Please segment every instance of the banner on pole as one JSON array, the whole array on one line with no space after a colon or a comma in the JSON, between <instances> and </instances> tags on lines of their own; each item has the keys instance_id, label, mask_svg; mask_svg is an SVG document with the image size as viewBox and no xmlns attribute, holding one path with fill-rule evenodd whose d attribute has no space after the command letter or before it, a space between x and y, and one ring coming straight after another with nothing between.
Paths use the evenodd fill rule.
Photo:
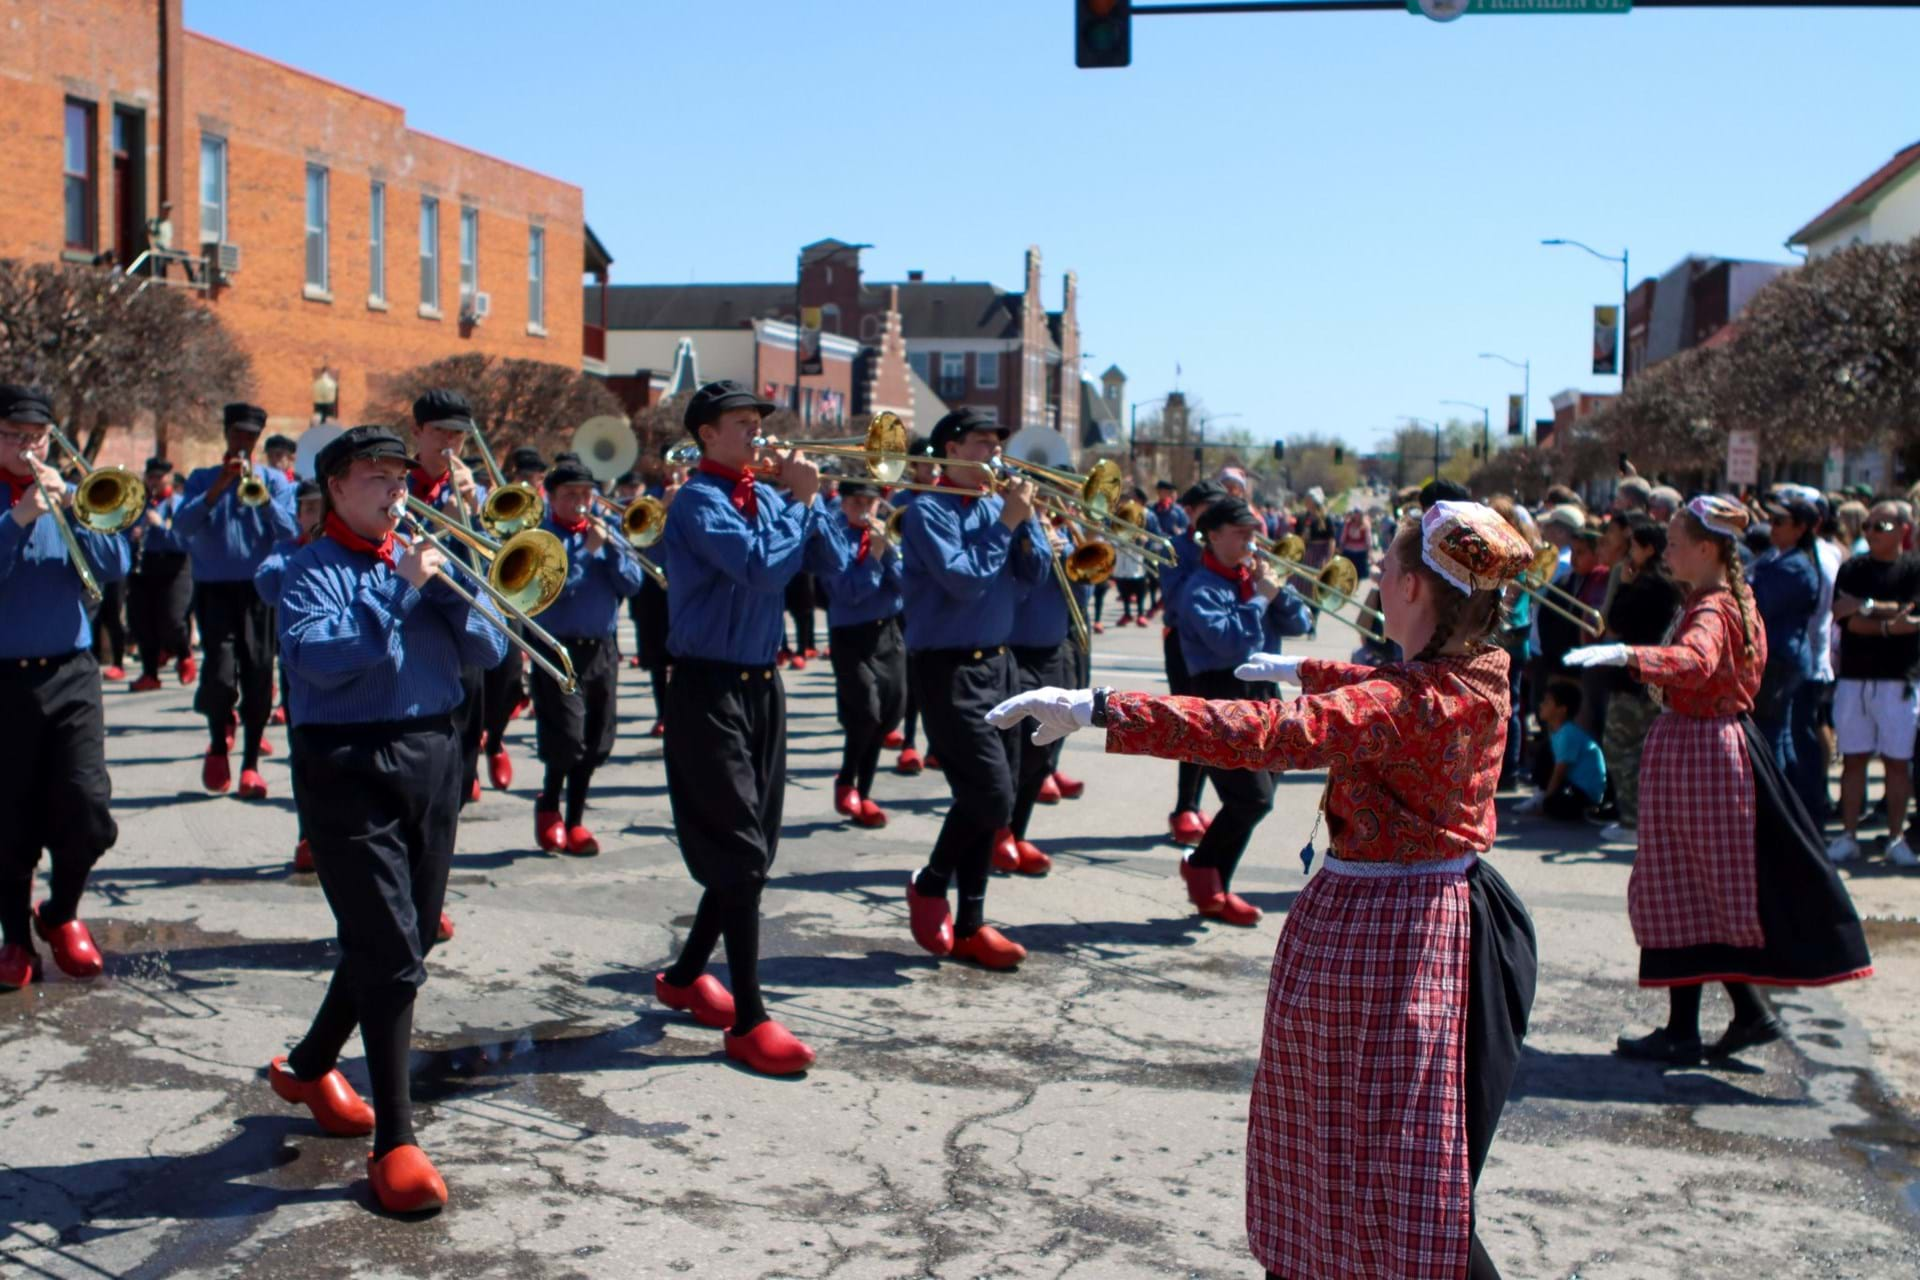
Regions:
<instances>
[{"instance_id":1,"label":"banner on pole","mask_svg":"<svg viewBox=\"0 0 1920 1280\"><path fill-rule=\"evenodd\" d=\"M1618 373L1618 335L1617 330L1620 308L1616 305L1596 305L1593 309L1593 333L1592 372L1597 375L1613 375Z\"/></svg>"},{"instance_id":2,"label":"banner on pole","mask_svg":"<svg viewBox=\"0 0 1920 1280\"><path fill-rule=\"evenodd\" d=\"M797 336L799 372L801 376L817 376L823 372L823 360L821 348L822 307L800 307L800 324Z\"/></svg>"},{"instance_id":3,"label":"banner on pole","mask_svg":"<svg viewBox=\"0 0 1920 1280\"><path fill-rule=\"evenodd\" d=\"M1510 394L1508 398L1507 415L1507 433L1511 436L1523 435L1524 426L1523 419L1524 397L1519 394Z\"/></svg>"}]
</instances>

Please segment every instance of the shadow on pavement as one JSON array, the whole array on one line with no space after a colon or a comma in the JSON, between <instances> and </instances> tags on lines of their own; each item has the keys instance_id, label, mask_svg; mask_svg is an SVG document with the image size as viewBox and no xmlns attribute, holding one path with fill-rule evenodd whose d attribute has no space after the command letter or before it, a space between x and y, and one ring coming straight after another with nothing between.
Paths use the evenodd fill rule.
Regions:
<instances>
[{"instance_id":1,"label":"shadow on pavement","mask_svg":"<svg viewBox=\"0 0 1920 1280\"><path fill-rule=\"evenodd\" d=\"M1613 1102L1676 1106L1739 1105L1774 1108L1804 1106L1798 1099L1758 1095L1725 1078L1729 1075L1764 1075L1761 1069L1737 1062L1697 1068L1668 1068L1652 1063L1626 1059L1612 1053L1552 1053L1524 1047L1512 1099L1537 1098L1585 1102Z\"/></svg>"}]
</instances>

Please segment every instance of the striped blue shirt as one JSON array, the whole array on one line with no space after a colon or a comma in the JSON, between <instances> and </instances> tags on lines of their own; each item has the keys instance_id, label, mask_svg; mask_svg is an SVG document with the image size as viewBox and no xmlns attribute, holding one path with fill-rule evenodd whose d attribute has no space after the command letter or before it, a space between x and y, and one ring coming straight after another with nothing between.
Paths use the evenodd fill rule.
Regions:
<instances>
[{"instance_id":1,"label":"striped blue shirt","mask_svg":"<svg viewBox=\"0 0 1920 1280\"><path fill-rule=\"evenodd\" d=\"M91 647L93 635L81 581L54 520L44 515L23 529L10 515L0 514L0 658L60 657ZM124 536L93 533L74 522L69 512L68 519L94 577L101 586L125 577L130 563L130 545ZM10 512L14 502L10 487L0 484L0 512Z\"/></svg>"},{"instance_id":2,"label":"striped blue shirt","mask_svg":"<svg viewBox=\"0 0 1920 1280\"><path fill-rule=\"evenodd\" d=\"M772 666L783 635L786 585L803 568L808 539L818 536L827 518L825 505L817 499L803 507L765 484L756 485L756 514L752 522L731 503L732 482L697 470L678 491L669 508L662 542L668 586L668 649L671 656L747 666Z\"/></svg>"},{"instance_id":3,"label":"striped blue shirt","mask_svg":"<svg viewBox=\"0 0 1920 1280\"><path fill-rule=\"evenodd\" d=\"M607 542L591 554L585 550L586 532L570 533L556 525L549 514L542 527L561 541L567 553L568 573L566 584L556 601L538 616L539 624L557 639L600 639L614 635L618 625L621 601L638 593L646 578L635 557ZM622 537L615 526L611 536Z\"/></svg>"},{"instance_id":4,"label":"striped blue shirt","mask_svg":"<svg viewBox=\"0 0 1920 1280\"><path fill-rule=\"evenodd\" d=\"M165 524L158 526L143 523L141 537L144 554L185 554L189 551L186 542L177 529ZM184 500L183 494L176 489L164 500L149 500L149 509L158 512L164 521L170 522L176 519L178 511Z\"/></svg>"},{"instance_id":5,"label":"striped blue shirt","mask_svg":"<svg viewBox=\"0 0 1920 1280\"><path fill-rule=\"evenodd\" d=\"M1066 639L1069 629L1069 618L1065 600L1049 562L1050 557L1041 549L1049 546L1045 529L1037 520L1030 520L1017 535L1013 556L1016 563L1024 556L1037 562L1038 573L1030 578L1020 578L1017 605L1008 643L1021 648L1054 648Z\"/></svg>"},{"instance_id":6,"label":"striped blue shirt","mask_svg":"<svg viewBox=\"0 0 1920 1280\"><path fill-rule=\"evenodd\" d=\"M997 496L972 499L940 493L926 493L910 507L903 521L903 589L906 619L906 641L909 651L967 648L1005 644L1011 633L1018 585L1002 577L1011 562L1014 536L1001 520L1003 501Z\"/></svg>"},{"instance_id":7,"label":"striped blue shirt","mask_svg":"<svg viewBox=\"0 0 1920 1280\"><path fill-rule=\"evenodd\" d=\"M1256 652L1280 653L1282 636L1304 636L1311 624L1310 610L1299 599L1282 590L1270 604L1257 593L1245 601L1238 600L1236 584L1200 563L1186 584L1178 626L1182 655L1190 673L1233 669Z\"/></svg>"},{"instance_id":8,"label":"striped blue shirt","mask_svg":"<svg viewBox=\"0 0 1920 1280\"><path fill-rule=\"evenodd\" d=\"M854 626L898 615L902 609L900 548L890 542L884 555L869 554L864 561L858 558L862 529L854 528L843 518L827 520L823 536L810 543L806 561L827 598L829 628Z\"/></svg>"},{"instance_id":9,"label":"striped blue shirt","mask_svg":"<svg viewBox=\"0 0 1920 1280\"><path fill-rule=\"evenodd\" d=\"M295 487L279 470L257 465L253 472L269 487L270 499L258 507L246 507L238 501L239 480L229 484L217 500L209 504L206 493L224 468L217 466L200 468L191 473L182 490L182 501L174 514L174 534L186 543L192 558L192 571L196 582L252 581L256 568L277 542L297 535Z\"/></svg>"},{"instance_id":10,"label":"striped blue shirt","mask_svg":"<svg viewBox=\"0 0 1920 1280\"><path fill-rule=\"evenodd\" d=\"M288 673L291 720L297 724L349 724L403 720L453 711L462 701L461 666L495 667L504 657L507 643L495 617L474 609L439 580L418 591L381 560L322 536L297 551L288 559L278 609L280 651Z\"/></svg>"}]
</instances>

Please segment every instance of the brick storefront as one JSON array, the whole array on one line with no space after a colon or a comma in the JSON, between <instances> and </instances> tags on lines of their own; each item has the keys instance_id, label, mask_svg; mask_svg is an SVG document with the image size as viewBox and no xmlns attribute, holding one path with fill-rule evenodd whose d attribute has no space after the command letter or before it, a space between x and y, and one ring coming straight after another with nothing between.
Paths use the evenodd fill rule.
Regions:
<instances>
[{"instance_id":1,"label":"brick storefront","mask_svg":"<svg viewBox=\"0 0 1920 1280\"><path fill-rule=\"evenodd\" d=\"M202 161L208 139L224 146L225 184L211 183L226 224L206 236L238 248L239 270L206 291L207 300L252 354L260 398L279 429L303 427L311 412L311 383L324 362L339 378L339 415L349 423L361 416L377 377L439 357L475 351L581 366L583 318L578 276L587 247L581 188L406 127L405 109L180 27L180 0L15 0L1 8L13 27L0 55L9 90L0 96L0 180L17 199L0 225L0 255L43 261L108 253L127 262L143 247L145 220L170 200L174 247L199 253L202 243ZM63 169L70 104L94 117L92 245L69 250ZM477 293L488 295L489 313L476 322L462 318L463 215L477 217ZM309 283L309 174L324 172L324 220L323 284ZM437 201L437 310L423 297L422 198ZM382 186L384 288L375 289L372 217L375 184ZM529 271L535 228L543 241L542 323L535 323ZM139 124L139 140L116 164L114 116Z\"/></svg>"}]
</instances>

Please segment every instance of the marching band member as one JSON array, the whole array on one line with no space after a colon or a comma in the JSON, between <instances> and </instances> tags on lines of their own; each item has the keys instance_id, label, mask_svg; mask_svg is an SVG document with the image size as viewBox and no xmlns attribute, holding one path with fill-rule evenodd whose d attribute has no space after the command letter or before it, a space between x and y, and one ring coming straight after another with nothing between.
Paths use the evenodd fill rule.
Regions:
<instances>
[{"instance_id":1,"label":"marching band member","mask_svg":"<svg viewBox=\"0 0 1920 1280\"><path fill-rule=\"evenodd\" d=\"M669 599L667 589L648 573L640 590L630 601L630 610L635 626L637 662L647 672L654 703L654 722L648 736L659 738L665 735L665 712L670 661L668 650L669 618ZM669 509L680 484L676 481L664 486L660 499Z\"/></svg>"},{"instance_id":2,"label":"marching band member","mask_svg":"<svg viewBox=\"0 0 1920 1280\"><path fill-rule=\"evenodd\" d=\"M255 572L254 585L262 600L271 608L277 608L285 588L286 566L299 550L320 534L325 511L322 489L317 481L301 481L296 488L296 517L300 532L297 537L279 543ZM292 769L296 824L296 845L292 868L295 873L312 873L315 869L301 808L301 790L298 769ZM291 707L290 672L283 658L278 667L282 707ZM296 745L290 739L290 750Z\"/></svg>"},{"instance_id":3,"label":"marching band member","mask_svg":"<svg viewBox=\"0 0 1920 1280\"><path fill-rule=\"evenodd\" d=\"M906 776L918 775L927 765L914 743L920 716L912 673L913 657L908 653L905 703L901 728L897 733L888 735L885 746L900 750L893 771ZM903 479L911 483L927 485L935 484L939 475L930 440L915 435L906 451L917 459L908 464ZM888 500L895 508L903 511L924 495L922 491L902 489L889 494Z\"/></svg>"},{"instance_id":4,"label":"marching band member","mask_svg":"<svg viewBox=\"0 0 1920 1280\"><path fill-rule=\"evenodd\" d=\"M536 840L543 850L588 857L599 853L599 843L583 821L592 773L610 757L617 729L618 701L617 629L621 601L637 594L646 578L635 556L611 543L622 535L591 515L595 484L592 474L575 461L558 462L548 475L545 528L562 542L567 552L568 579L558 598L542 613L542 626L567 649L579 684L570 694L537 665L531 678L538 754L546 772L535 812ZM561 809L562 785L566 790L564 818Z\"/></svg>"},{"instance_id":5,"label":"marching band member","mask_svg":"<svg viewBox=\"0 0 1920 1280\"><path fill-rule=\"evenodd\" d=\"M416 459L408 478L410 496L471 529L479 508L480 494L471 471L459 457L472 425L471 407L465 396L457 391L437 388L424 392L412 405ZM479 667L468 667L461 674L464 697L455 717L463 761L462 804L479 799L478 760L484 736L484 677ZM478 561L469 548L449 542L449 550L471 568Z\"/></svg>"},{"instance_id":6,"label":"marching band member","mask_svg":"<svg viewBox=\"0 0 1920 1280\"><path fill-rule=\"evenodd\" d=\"M194 587L194 608L206 661L193 708L207 719L211 740L203 765L202 783L209 792L225 792L231 784L229 752L236 705L244 736L239 796L264 799L268 791L258 769L264 731L271 713L274 686L272 616L253 585L254 572L276 542L296 536L292 483L277 469L251 466L249 457L266 420L266 410L252 404L230 403L224 410L226 452L220 465L196 469L185 482L182 503L174 514L173 531L189 545ZM267 501L252 507L239 502L239 483L249 472L266 487Z\"/></svg>"},{"instance_id":7,"label":"marching band member","mask_svg":"<svg viewBox=\"0 0 1920 1280\"><path fill-rule=\"evenodd\" d=\"M1647 735L1641 763L1639 845L1628 887L1628 912L1641 953L1639 985L1669 989L1669 1023L1643 1037L1618 1039L1621 1055L1687 1065L1778 1040L1785 1030L1754 986L1818 986L1869 976L1873 971L1862 927L1814 826L1750 718L1767 659L1765 633L1742 575L1737 548L1750 521L1749 511L1729 498L1699 495L1670 520L1667 556L1675 578L1692 589L1670 643L1656 647L1607 643L1572 649L1564 659L1571 667L1619 667L1651 687L1664 706ZM1702 988L1715 981L1725 984L1735 1017L1719 1040L1703 1049L1698 1027Z\"/></svg>"},{"instance_id":8,"label":"marching band member","mask_svg":"<svg viewBox=\"0 0 1920 1280\"><path fill-rule=\"evenodd\" d=\"M284 434L277 433L266 437L261 446L266 466L281 473L290 483L297 485L298 481L294 466L297 453L297 442Z\"/></svg>"},{"instance_id":9,"label":"marching band member","mask_svg":"<svg viewBox=\"0 0 1920 1280\"><path fill-rule=\"evenodd\" d=\"M1192 523L1211 503L1226 498L1226 491L1212 481L1203 480L1190 487L1180 498L1179 509L1184 525L1182 533L1173 536L1173 564L1161 569L1163 621L1163 659L1170 693L1182 696L1193 692L1180 637L1180 595L1201 564L1203 549L1198 536L1190 532ZM1170 839L1178 846L1198 846L1211 820L1199 809L1206 773L1198 764L1182 761L1177 765L1176 806L1169 816Z\"/></svg>"},{"instance_id":10,"label":"marching band member","mask_svg":"<svg viewBox=\"0 0 1920 1280\"><path fill-rule=\"evenodd\" d=\"M81 580L48 504L68 501L68 489L45 459L53 416L50 397L38 388L0 384L0 479L7 515L0 519L0 712L8 729L0 743L0 798L8 817L0 829L0 990L22 988L41 975L33 934L45 941L59 969L73 978L92 978L103 970L102 956L78 912L91 867L118 838L109 809L111 786L106 766L101 686ZM67 520L94 579L100 585L125 577L130 557L127 540L87 530L69 516ZM43 848L51 854L50 893L35 912L30 906L34 877Z\"/></svg>"},{"instance_id":11,"label":"marching band member","mask_svg":"<svg viewBox=\"0 0 1920 1280\"><path fill-rule=\"evenodd\" d=\"M901 572L899 555L876 511L880 501L878 487L864 480L845 479L837 486L844 519L828 522L829 536L810 542L808 557L827 596L830 660L835 677L836 709L846 737L834 791L836 811L863 827L885 827L888 815L872 800L872 786L885 737L899 722L905 699L906 672L904 640L901 631Z\"/></svg>"},{"instance_id":12,"label":"marching band member","mask_svg":"<svg viewBox=\"0 0 1920 1280\"><path fill-rule=\"evenodd\" d=\"M956 955L992 969L1014 969L1026 950L983 921L993 850L1012 820L1018 745L1010 735L987 726L981 714L1014 692L1015 670L1006 645L1012 629L1018 583L1007 575L1016 532L1032 517L1032 484L1020 478L1008 482L1003 496L976 496L990 473L975 465L989 463L1010 431L996 420L964 407L941 418L930 439L944 466L939 484L957 493L927 493L908 510L903 522L903 582L910 667L931 749L941 760L953 798L928 864L906 887L914 939L934 956ZM949 909L948 884L958 877L958 917ZM1019 572L1031 576L1033 556L1012 560Z\"/></svg>"},{"instance_id":13,"label":"marching band member","mask_svg":"<svg viewBox=\"0 0 1920 1280\"><path fill-rule=\"evenodd\" d=\"M1219 769L1328 769L1324 806L1332 847L1288 914L1273 962L1263 1043L1253 1086L1247 1157L1247 1218L1251 1249L1272 1277L1406 1276L1429 1280L1498 1276L1474 1232L1473 1191L1513 1079L1533 994L1537 958L1531 921L1509 886L1479 855L1491 846L1508 707L1507 655L1488 640L1500 617L1500 593L1531 561L1531 547L1496 514L1480 504L1443 502L1398 537L1382 569L1385 628L1413 660L1378 668L1263 655L1257 674L1303 686L1297 700L1212 701L1097 690L1041 690L1010 700L993 718L1007 727L1031 716L1043 741L1088 725L1105 728L1107 751L1197 759Z\"/></svg>"},{"instance_id":14,"label":"marching band member","mask_svg":"<svg viewBox=\"0 0 1920 1280\"><path fill-rule=\"evenodd\" d=\"M326 493L323 533L289 561L279 608L280 645L292 673L293 768L299 772L304 814L321 885L339 928L340 961L310 1028L298 1046L269 1065L270 1086L285 1101L305 1104L326 1133L373 1136L368 1173L379 1204L390 1213L416 1212L445 1205L448 1189L413 1134L408 1072L413 1006L444 898L460 805L461 759L452 716L462 699L460 668L499 662L507 641L495 615L472 607L436 576L444 557L425 541L398 548L393 538L414 459L398 436L382 427L355 427L320 451L315 466ZM358 1025L373 1095L370 1109L336 1069L340 1052Z\"/></svg>"},{"instance_id":15,"label":"marching band member","mask_svg":"<svg viewBox=\"0 0 1920 1280\"><path fill-rule=\"evenodd\" d=\"M173 464L161 457L147 459L144 477L148 495L147 510L129 532L137 548L129 581L130 623L143 670L129 688L133 693L160 689L160 669L171 655L181 684L190 684L197 676L189 632L189 615L193 584L187 546L172 525L183 497L172 485Z\"/></svg>"},{"instance_id":16,"label":"marching band member","mask_svg":"<svg viewBox=\"0 0 1920 1280\"><path fill-rule=\"evenodd\" d=\"M1048 563L1056 552L1049 525L1036 515L1015 536L1014 558L1031 560L1019 582L1018 600L1008 641L1014 660L1017 690L1074 685L1078 674L1077 647L1069 636L1070 624L1065 599ZM993 866L999 871L1036 876L1048 874L1052 858L1026 838L1036 803L1053 778L1061 749L1058 742L1042 746L1014 737L1014 742L1019 752L1014 801L1008 830L998 835L993 850ZM1056 803L1061 795L1055 785L1052 799Z\"/></svg>"},{"instance_id":17,"label":"marching band member","mask_svg":"<svg viewBox=\"0 0 1920 1280\"><path fill-rule=\"evenodd\" d=\"M1160 479L1155 484L1156 500L1146 513L1146 528L1176 543L1188 533L1190 521L1185 510L1176 500L1179 491L1176 485L1165 479ZM1164 579L1166 566L1148 571L1148 587L1150 598L1149 617L1160 613L1164 605L1166 586Z\"/></svg>"},{"instance_id":18,"label":"marching band member","mask_svg":"<svg viewBox=\"0 0 1920 1280\"><path fill-rule=\"evenodd\" d=\"M670 598L669 647L673 662L664 750L670 800L683 858L704 893L679 958L654 981L658 1000L710 1027L723 1028L726 1055L757 1071L778 1076L805 1071L814 1052L766 1013L758 977L760 895L777 850L785 784L785 697L774 660L782 639L785 586L801 570L809 539L820 535L827 516L817 499L820 473L796 453L781 461L779 480L793 496L785 499L755 477L753 439L774 406L731 380L706 384L690 400L683 420L701 448L702 462L671 503L663 542ZM705 971L715 945L724 937L733 992Z\"/></svg>"},{"instance_id":19,"label":"marching band member","mask_svg":"<svg viewBox=\"0 0 1920 1280\"><path fill-rule=\"evenodd\" d=\"M1239 700L1275 697L1274 685L1257 675L1243 676L1237 669L1256 654L1279 653L1281 637L1305 635L1310 623L1310 612L1298 596L1281 590L1281 581L1255 556L1253 539L1263 530L1259 518L1243 500L1225 497L1209 505L1194 523L1204 545L1199 568L1181 582L1178 627L1190 694L1204 699ZM1254 831L1272 808L1275 785L1272 773L1257 769L1209 766L1205 771L1221 801L1221 810L1179 867L1190 898L1198 913L1239 927L1256 925L1262 912L1231 891L1233 875Z\"/></svg>"}]
</instances>

